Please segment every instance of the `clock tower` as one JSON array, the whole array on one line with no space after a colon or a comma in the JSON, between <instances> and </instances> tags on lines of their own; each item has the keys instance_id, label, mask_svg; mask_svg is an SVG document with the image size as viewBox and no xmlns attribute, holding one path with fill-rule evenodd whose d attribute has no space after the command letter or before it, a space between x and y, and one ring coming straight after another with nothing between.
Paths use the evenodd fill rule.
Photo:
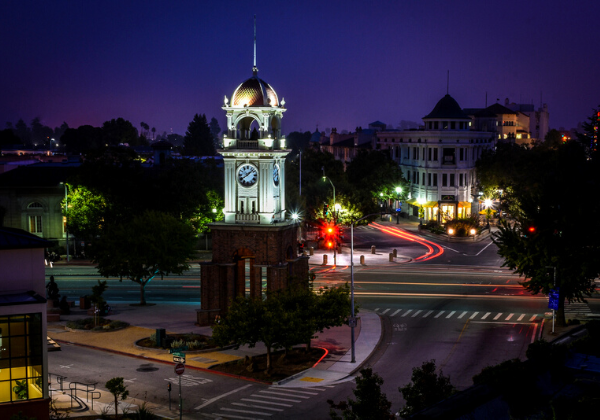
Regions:
<instances>
[{"instance_id":1,"label":"clock tower","mask_svg":"<svg viewBox=\"0 0 600 420\"><path fill-rule=\"evenodd\" d=\"M197 325L208 325L227 313L228 306L234 298L240 296L263 297L267 291L286 287L291 282L306 282L308 278L308 257L298 255L297 224L285 206L285 159L289 152L286 148L285 138L281 133L281 121L285 110L285 101L279 99L274 89L267 83L259 78L255 60L252 76L237 87L229 100L226 95L222 108L227 114L227 131L222 140L222 148L218 150L224 161L224 221L211 224L213 243L212 261L201 264L201 307L197 312Z\"/></svg>"}]
</instances>

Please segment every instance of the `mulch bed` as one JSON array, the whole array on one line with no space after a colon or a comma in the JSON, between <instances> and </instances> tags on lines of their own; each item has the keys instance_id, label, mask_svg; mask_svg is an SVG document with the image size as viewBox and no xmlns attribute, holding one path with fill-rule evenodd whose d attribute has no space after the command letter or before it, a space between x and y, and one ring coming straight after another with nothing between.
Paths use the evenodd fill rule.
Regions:
<instances>
[{"instance_id":1,"label":"mulch bed","mask_svg":"<svg viewBox=\"0 0 600 420\"><path fill-rule=\"evenodd\" d=\"M292 349L286 357L283 351L273 352L271 358L271 370L268 374L266 371L266 354L238 360L217 365L212 367L211 370L227 373L233 375L242 376L268 382L277 382L314 366L325 354L325 350L320 348L311 348L307 354L304 348Z\"/></svg>"}]
</instances>

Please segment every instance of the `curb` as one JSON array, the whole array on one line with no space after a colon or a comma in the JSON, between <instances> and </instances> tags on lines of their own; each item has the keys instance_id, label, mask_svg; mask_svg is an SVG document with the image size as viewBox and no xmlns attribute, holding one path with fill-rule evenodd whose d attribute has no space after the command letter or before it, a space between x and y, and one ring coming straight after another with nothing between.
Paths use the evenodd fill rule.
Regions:
<instances>
[{"instance_id":1,"label":"curb","mask_svg":"<svg viewBox=\"0 0 600 420\"><path fill-rule=\"evenodd\" d=\"M380 345L383 339L384 334L383 333L384 329L382 317L378 314L374 312L378 317L379 318L381 331L377 344L374 346L368 356L354 369L345 377L341 379L343 379L349 376L353 375L363 367L369 360L372 356L375 351Z\"/></svg>"}]
</instances>

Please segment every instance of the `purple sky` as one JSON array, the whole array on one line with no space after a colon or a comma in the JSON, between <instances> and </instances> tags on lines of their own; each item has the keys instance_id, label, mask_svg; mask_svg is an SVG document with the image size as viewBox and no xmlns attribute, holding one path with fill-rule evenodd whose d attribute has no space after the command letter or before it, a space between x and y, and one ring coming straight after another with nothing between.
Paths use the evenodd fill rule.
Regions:
<instances>
[{"instance_id":1,"label":"purple sky","mask_svg":"<svg viewBox=\"0 0 600 420\"><path fill-rule=\"evenodd\" d=\"M55 127L66 121L71 128L86 124L97 126L112 118L123 117L139 129L141 120L162 131L184 134L195 112L218 118L222 129L226 123L222 106L224 94L230 98L237 85L251 76L253 56L253 14L257 15L258 61L259 77L271 84L288 108L283 120L283 132L333 127L351 130L377 120L396 126L401 120L420 121L446 92L446 72L450 71L450 93L462 107L485 107L486 91L489 105L498 99L540 105L540 94L550 110L550 128L571 128L591 115L591 110L600 104L600 55L598 51L600 20L600 0L455 1L403 0L375 1L160 1L35 1L3 1L0 11L0 128L23 117L27 123L39 116L44 124Z\"/></svg>"}]
</instances>

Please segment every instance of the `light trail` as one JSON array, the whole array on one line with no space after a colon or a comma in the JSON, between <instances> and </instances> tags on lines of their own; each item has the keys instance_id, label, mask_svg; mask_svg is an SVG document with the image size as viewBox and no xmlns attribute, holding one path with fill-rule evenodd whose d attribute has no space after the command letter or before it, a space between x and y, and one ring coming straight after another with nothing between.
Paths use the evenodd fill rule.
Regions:
<instances>
[{"instance_id":1,"label":"light trail","mask_svg":"<svg viewBox=\"0 0 600 420\"><path fill-rule=\"evenodd\" d=\"M427 248L427 252L424 254L414 259L414 261L419 261L421 262L430 260L437 257L441 256L444 252L443 248L439 245L431 241L425 239L416 235L409 233L401 229L393 227L387 227L374 222L369 224L381 231L400 238L411 241L419 243ZM435 252L433 247L437 247L437 253Z\"/></svg>"}]
</instances>

